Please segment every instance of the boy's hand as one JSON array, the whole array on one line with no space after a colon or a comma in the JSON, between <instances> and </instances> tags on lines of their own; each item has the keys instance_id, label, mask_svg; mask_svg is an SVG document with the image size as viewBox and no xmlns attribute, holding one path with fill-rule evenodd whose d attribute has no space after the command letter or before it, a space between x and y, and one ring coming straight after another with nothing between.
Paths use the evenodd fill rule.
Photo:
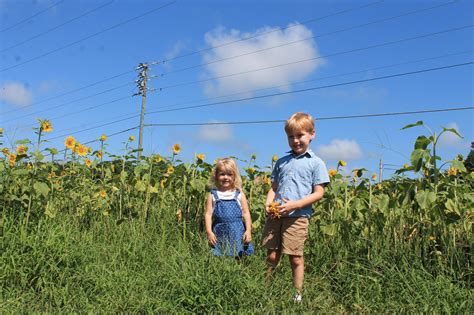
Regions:
<instances>
[{"instance_id":1,"label":"boy's hand","mask_svg":"<svg viewBox=\"0 0 474 315\"><path fill-rule=\"evenodd\" d=\"M217 238L213 232L209 232L211 233L207 233L208 240L211 245L214 246L217 244Z\"/></svg>"},{"instance_id":2,"label":"boy's hand","mask_svg":"<svg viewBox=\"0 0 474 315\"><path fill-rule=\"evenodd\" d=\"M279 206L280 214L284 216L285 216L294 211L300 208L297 201L292 201L288 199L284 198L282 199L283 203Z\"/></svg>"},{"instance_id":3,"label":"boy's hand","mask_svg":"<svg viewBox=\"0 0 474 315\"><path fill-rule=\"evenodd\" d=\"M246 231L243 236L243 242L247 244L251 242L252 238L251 232L250 231Z\"/></svg>"}]
</instances>

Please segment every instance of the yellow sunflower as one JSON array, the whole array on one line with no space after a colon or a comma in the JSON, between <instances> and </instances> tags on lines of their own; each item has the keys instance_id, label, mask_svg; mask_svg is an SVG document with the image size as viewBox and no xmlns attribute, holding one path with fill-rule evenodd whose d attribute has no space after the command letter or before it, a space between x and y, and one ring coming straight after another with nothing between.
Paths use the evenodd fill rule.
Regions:
<instances>
[{"instance_id":1,"label":"yellow sunflower","mask_svg":"<svg viewBox=\"0 0 474 315\"><path fill-rule=\"evenodd\" d=\"M181 147L177 142L175 145L174 143L172 150L173 150L173 154L175 154L175 155L180 153L181 149Z\"/></svg>"},{"instance_id":2,"label":"yellow sunflower","mask_svg":"<svg viewBox=\"0 0 474 315\"><path fill-rule=\"evenodd\" d=\"M103 142L107 140L107 136L104 134L102 134L99 139L101 139L99 140Z\"/></svg>"},{"instance_id":3,"label":"yellow sunflower","mask_svg":"<svg viewBox=\"0 0 474 315\"><path fill-rule=\"evenodd\" d=\"M27 147L23 145L20 145L16 147L16 151L18 155L25 155L28 150L28 147Z\"/></svg>"},{"instance_id":4,"label":"yellow sunflower","mask_svg":"<svg viewBox=\"0 0 474 315\"><path fill-rule=\"evenodd\" d=\"M44 132L48 133L52 132L53 129L51 124L49 120L44 120L43 122L42 120L41 126L41 130Z\"/></svg>"},{"instance_id":5,"label":"yellow sunflower","mask_svg":"<svg viewBox=\"0 0 474 315\"><path fill-rule=\"evenodd\" d=\"M72 136L68 136L65 140L64 145L65 143L66 148L73 150L75 146L76 142L75 138Z\"/></svg>"}]
</instances>

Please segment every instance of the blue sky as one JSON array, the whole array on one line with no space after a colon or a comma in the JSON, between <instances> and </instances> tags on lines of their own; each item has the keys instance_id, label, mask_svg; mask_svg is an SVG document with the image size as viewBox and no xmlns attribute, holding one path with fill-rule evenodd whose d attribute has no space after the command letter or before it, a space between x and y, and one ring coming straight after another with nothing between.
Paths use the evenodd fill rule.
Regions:
<instances>
[{"instance_id":1,"label":"blue sky","mask_svg":"<svg viewBox=\"0 0 474 315\"><path fill-rule=\"evenodd\" d=\"M385 79L318 89L313 88L471 62L473 58L473 1L467 1L193 1L123 1L0 0L0 124L5 130L7 147L20 138L35 138L31 129L37 118L50 119L55 130L45 138L51 139L46 146L64 149L63 140L69 133L82 143L96 139L102 134L110 135L138 125L141 101L134 83L138 73L132 70L141 62L154 63L149 70L146 124L161 124L283 120L296 111L308 112L316 118L473 106L473 66L469 65ZM311 147L332 168L340 158L348 162L348 169L361 167L377 172L380 158L386 164L385 175L390 175L393 168L407 162L417 136L427 131L422 128L400 130L404 125L422 120L437 133L443 127L456 128L465 139L448 136L439 142L440 155L447 161L459 153L468 154L473 136L474 111L468 110L400 116L316 121L317 136ZM196 153L204 153L210 163L217 157L234 156L245 159L256 153L258 166L269 165L272 155L282 156L288 149L282 122L265 124L147 127L144 133L144 154L157 153L169 157L173 143L182 144L181 160L189 162ZM138 130L110 137L108 150L119 155L130 134L138 137ZM156 111L252 97L256 99L167 112ZM279 93L286 94L270 97L260 96ZM293 93L303 89L311 89L305 92ZM113 79L103 80L127 72Z\"/></svg>"}]
</instances>

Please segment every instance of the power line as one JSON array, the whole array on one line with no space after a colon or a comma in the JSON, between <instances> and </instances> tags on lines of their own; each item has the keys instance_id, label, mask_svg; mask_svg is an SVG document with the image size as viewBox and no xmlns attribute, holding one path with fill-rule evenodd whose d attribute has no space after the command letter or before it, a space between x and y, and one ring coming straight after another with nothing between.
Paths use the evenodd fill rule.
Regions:
<instances>
[{"instance_id":1,"label":"power line","mask_svg":"<svg viewBox=\"0 0 474 315\"><path fill-rule=\"evenodd\" d=\"M144 13L129 19L121 22L110 27L80 39L61 47L55 49L30 59L26 60L23 62L1 69L0 68L0 73L17 67L36 60L49 55L53 53L64 49L86 40L121 26L150 14L158 10L168 6L176 2L176 0L172 1L167 3Z\"/></svg>"},{"instance_id":2,"label":"power line","mask_svg":"<svg viewBox=\"0 0 474 315\"><path fill-rule=\"evenodd\" d=\"M202 52L229 45L243 41L255 38L269 34L274 32L281 31L294 27L307 24L315 21L322 20L326 18L349 12L354 11L375 5L380 3L385 0L380 0L382 1L377 1L359 6L347 9L330 14L321 17L317 17L300 23L296 23L289 26L268 31L260 33L256 35L249 36L244 38L232 41L218 45L198 50L180 55L175 57L153 62L150 64L157 63L164 63L178 59L194 55Z\"/></svg>"},{"instance_id":3,"label":"power line","mask_svg":"<svg viewBox=\"0 0 474 315\"><path fill-rule=\"evenodd\" d=\"M41 33L22 41L1 50L0 49L0 53L2 53L13 48L17 47L30 41L40 37L53 31L61 27L81 18L98 10L113 3L116 0L112 0L80 15L63 23L56 26Z\"/></svg>"},{"instance_id":4,"label":"power line","mask_svg":"<svg viewBox=\"0 0 474 315\"><path fill-rule=\"evenodd\" d=\"M41 14L50 10L65 1L63 0L59 0L61 1L58 1L52 5L43 10L38 12L33 15L18 22L4 29L0 30L0 32L4 32L13 28L28 21Z\"/></svg>"},{"instance_id":5,"label":"power line","mask_svg":"<svg viewBox=\"0 0 474 315\"><path fill-rule=\"evenodd\" d=\"M248 97L239 99L217 102L198 105L193 106L189 106L171 109L159 110L154 111L147 113L150 114L169 112L190 109L213 106L218 105L251 100L291 94L304 92L328 88L349 85L360 83L380 80L411 75L446 69L470 65L474 63L473 61L469 61L469 62L439 67L419 70L378 77L367 79L346 82L328 85L314 87L285 92L282 92L258 96Z\"/></svg>"},{"instance_id":6,"label":"power line","mask_svg":"<svg viewBox=\"0 0 474 315\"><path fill-rule=\"evenodd\" d=\"M208 62L179 69L174 70L162 73L160 77L170 74L184 71L201 67L219 62L226 61L245 56L265 51L294 44L313 39L320 38L326 36L344 32L371 25L395 19L414 14L430 10L456 2L457 0L449 2L430 7L412 11L381 19L361 24L346 28L323 34L313 36L302 39L297 40L274 46L269 47L246 53L234 56ZM157 76L151 77L153 78Z\"/></svg>"},{"instance_id":7,"label":"power line","mask_svg":"<svg viewBox=\"0 0 474 315\"><path fill-rule=\"evenodd\" d=\"M276 93L265 95L226 101L210 103L198 105L165 110L160 110L154 111L147 113L148 115L157 113L168 112L190 109L219 105L250 100L256 99L260 99L270 97L282 95L305 92L315 90L324 89L334 87L354 84L385 79L404 76L410 75L451 68L469 65L473 64L474 62L471 61L466 63L450 65L441 67L425 69L416 71L401 73L368 79L353 81L344 82L342 83L315 87L286 92ZM131 116L104 124L100 124L99 126L95 126L75 132L76 133L88 131L110 125L125 121L139 117L139 115L135 115ZM55 138L50 139L54 139L67 135L62 135Z\"/></svg>"},{"instance_id":8,"label":"power line","mask_svg":"<svg viewBox=\"0 0 474 315\"><path fill-rule=\"evenodd\" d=\"M71 90L68 91L61 94L50 97L31 104L30 106L36 105L42 103L73 93L102 83L119 77L135 71L134 69L100 80L84 86ZM24 110L24 108L19 108L1 113L3 115L22 110Z\"/></svg>"},{"instance_id":9,"label":"power line","mask_svg":"<svg viewBox=\"0 0 474 315\"><path fill-rule=\"evenodd\" d=\"M368 114L356 115L340 116L331 116L315 118L315 121L336 120L351 119L368 118L379 117L394 116L407 115L420 114L455 111L473 110L474 106L467 106L465 107L447 108L431 109L412 111ZM145 127L181 126L191 126L214 125L229 125L252 124L284 123L287 119L281 119L277 120L269 120L247 121L223 122L192 123L181 123L159 124L146 124ZM85 129L80 131L51 138L46 139L48 140L52 140L75 134L76 134L91 130L92 129ZM106 136L110 137L139 128L139 126L135 126ZM97 138L83 143L87 144L99 141ZM107 124L102 126L109 125ZM65 151L63 150L59 152Z\"/></svg>"},{"instance_id":10,"label":"power line","mask_svg":"<svg viewBox=\"0 0 474 315\"><path fill-rule=\"evenodd\" d=\"M64 103L42 110L37 111L32 113L26 114L21 117L19 117L4 121L4 123L6 123L24 118L25 117L36 115L40 113L42 113L68 105L77 102L94 97L100 95L122 88L126 86L133 85L135 84L135 82L129 83L131 82L118 86L90 95L71 101Z\"/></svg>"},{"instance_id":11,"label":"power line","mask_svg":"<svg viewBox=\"0 0 474 315\"><path fill-rule=\"evenodd\" d=\"M356 52L385 46L394 44L418 39L437 35L470 28L474 25L474 24L464 26L450 29L421 35L388 42L373 45L349 50L316 57L299 60L287 63L280 64L266 67L224 75L211 78L193 81L179 83L167 86L161 87L160 90L172 88L215 80L225 78L266 70L277 68L284 66L292 65L296 64L334 56Z\"/></svg>"},{"instance_id":12,"label":"power line","mask_svg":"<svg viewBox=\"0 0 474 315\"><path fill-rule=\"evenodd\" d=\"M465 107L450 108L436 109L431 109L414 111L396 112L387 113L365 114L358 115L340 116L321 117L319 118L315 117L314 119L315 121L336 120L349 119L368 118L390 116L410 115L415 114L420 114L442 112L470 110L474 109L474 106L469 106ZM286 122L286 119L280 119L278 120L267 120L245 121L223 122L216 122L194 123L169 123L147 124L144 126L149 127L179 126L198 126L221 125L231 125L254 124L261 124L282 123Z\"/></svg>"},{"instance_id":13,"label":"power line","mask_svg":"<svg viewBox=\"0 0 474 315\"><path fill-rule=\"evenodd\" d=\"M458 52L454 53L446 54L438 56L419 59L412 60L405 62L387 65L350 72L322 77L319 77L314 79L299 81L293 83L263 88L243 91L220 96L210 98L195 100L179 103L172 105L159 107L162 109L167 108L172 108L177 106L182 105L204 101L209 101L209 100L226 98L231 96L242 95L267 90L288 87L293 85L306 83L345 76L361 73L378 70L386 68L409 64L422 62L437 59L468 53L472 53L474 50L468 50L466 51ZM158 91L158 89L150 89L149 92L154 92Z\"/></svg>"}]
</instances>

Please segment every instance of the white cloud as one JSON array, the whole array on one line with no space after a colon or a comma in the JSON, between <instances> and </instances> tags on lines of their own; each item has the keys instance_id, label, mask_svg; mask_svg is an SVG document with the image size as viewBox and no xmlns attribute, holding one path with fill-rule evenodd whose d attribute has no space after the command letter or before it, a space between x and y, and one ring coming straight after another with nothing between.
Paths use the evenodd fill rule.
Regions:
<instances>
[{"instance_id":1,"label":"white cloud","mask_svg":"<svg viewBox=\"0 0 474 315\"><path fill-rule=\"evenodd\" d=\"M447 132L443 133L440 137L437 144L443 147L456 147L460 146L463 141L463 139L459 137L455 134L451 132ZM456 131L462 135L460 131L459 126L455 123L453 122L444 127L451 129L451 128L456 130Z\"/></svg>"},{"instance_id":2,"label":"white cloud","mask_svg":"<svg viewBox=\"0 0 474 315\"><path fill-rule=\"evenodd\" d=\"M270 27L264 27L252 33L243 33L236 29L228 30L221 27L205 34L205 42L212 47L217 47L203 54L203 63L211 63L205 66L206 78L217 77L285 64L305 59L315 58L319 56L316 43L314 39L302 41L297 43L288 45L284 44L312 37L312 32L306 26L289 24L293 26L282 30ZM221 95L246 90L259 89L282 85L289 85L296 81L302 80L326 62L322 58L309 61L258 71L250 72L245 74L221 78L206 84L205 91L210 95ZM256 51L279 45L283 46L254 53L220 62L212 62ZM271 33L246 40L238 41L242 39L256 36L271 31ZM289 86L279 87L279 91L289 91ZM222 45L234 41L238 42L228 45Z\"/></svg>"},{"instance_id":3,"label":"white cloud","mask_svg":"<svg viewBox=\"0 0 474 315\"><path fill-rule=\"evenodd\" d=\"M13 105L23 107L31 105L32 101L32 94L26 87L26 86L20 83L13 82L9 82L2 85L0 89L0 100L4 101Z\"/></svg>"},{"instance_id":4,"label":"white cloud","mask_svg":"<svg viewBox=\"0 0 474 315\"><path fill-rule=\"evenodd\" d=\"M165 60L173 59L174 58L178 56L181 52L184 49L185 45L182 41L179 41L174 44L174 46L166 53L165 54ZM167 65L167 63L164 64Z\"/></svg>"},{"instance_id":5,"label":"white cloud","mask_svg":"<svg viewBox=\"0 0 474 315\"><path fill-rule=\"evenodd\" d=\"M200 128L197 136L199 140L207 141L212 142L216 142L220 143L232 140L234 136L232 128L227 125L205 125Z\"/></svg>"},{"instance_id":6,"label":"white cloud","mask_svg":"<svg viewBox=\"0 0 474 315\"><path fill-rule=\"evenodd\" d=\"M316 152L319 156L325 160L355 160L359 159L363 157L363 153L361 148L355 140L333 139L330 144L326 145L320 145L316 148Z\"/></svg>"}]
</instances>

